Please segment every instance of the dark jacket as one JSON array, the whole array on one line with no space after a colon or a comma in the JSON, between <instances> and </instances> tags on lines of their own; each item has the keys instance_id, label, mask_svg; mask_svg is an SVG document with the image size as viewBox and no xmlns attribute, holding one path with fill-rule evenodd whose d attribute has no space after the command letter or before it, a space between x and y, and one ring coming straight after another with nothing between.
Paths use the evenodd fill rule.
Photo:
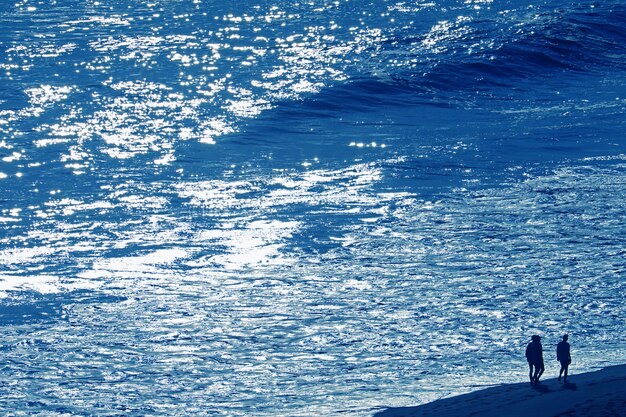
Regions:
<instances>
[{"instance_id":1,"label":"dark jacket","mask_svg":"<svg viewBox=\"0 0 626 417\"><path fill-rule=\"evenodd\" d=\"M531 341L527 346L526 351L526 355L527 361L531 364L543 364L543 360L542 347L541 343L536 341Z\"/></svg>"},{"instance_id":2,"label":"dark jacket","mask_svg":"<svg viewBox=\"0 0 626 417\"><path fill-rule=\"evenodd\" d=\"M562 341L557 344L556 355L557 353L557 360L561 362L566 362L570 363L571 361L570 350L570 346L568 342Z\"/></svg>"}]
</instances>

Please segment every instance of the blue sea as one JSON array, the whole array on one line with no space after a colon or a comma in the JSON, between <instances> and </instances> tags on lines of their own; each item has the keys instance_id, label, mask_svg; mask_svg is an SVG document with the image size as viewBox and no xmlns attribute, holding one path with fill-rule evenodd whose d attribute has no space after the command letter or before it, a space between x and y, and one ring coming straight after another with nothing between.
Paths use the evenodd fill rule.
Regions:
<instances>
[{"instance_id":1,"label":"blue sea","mask_svg":"<svg viewBox=\"0 0 626 417\"><path fill-rule=\"evenodd\" d=\"M0 414L17 416L370 416L384 408L414 405L495 384L527 381L524 349L532 334L542 335L548 378L558 373L554 349L562 334L570 334L573 374L626 361L626 11L625 0L306 0L302 1L116 0L6 0L0 4Z\"/></svg>"}]
</instances>

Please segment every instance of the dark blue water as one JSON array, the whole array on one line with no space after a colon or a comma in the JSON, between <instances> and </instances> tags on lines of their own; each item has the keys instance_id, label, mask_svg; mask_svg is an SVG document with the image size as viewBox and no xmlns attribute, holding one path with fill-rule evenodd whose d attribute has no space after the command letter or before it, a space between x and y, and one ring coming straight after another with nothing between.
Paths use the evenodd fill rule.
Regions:
<instances>
[{"instance_id":1,"label":"dark blue water","mask_svg":"<svg viewBox=\"0 0 626 417\"><path fill-rule=\"evenodd\" d=\"M626 231L626 2L480 0L423 2L365 1L258 2L59 0L0 3L0 329L0 408L3 414L140 416L187 415L271 416L370 415L384 406L413 405L488 384L526 380L523 349L531 333L543 335L548 376L559 368L552 351L563 333L570 333L574 373L625 361L624 318Z\"/></svg>"}]
</instances>

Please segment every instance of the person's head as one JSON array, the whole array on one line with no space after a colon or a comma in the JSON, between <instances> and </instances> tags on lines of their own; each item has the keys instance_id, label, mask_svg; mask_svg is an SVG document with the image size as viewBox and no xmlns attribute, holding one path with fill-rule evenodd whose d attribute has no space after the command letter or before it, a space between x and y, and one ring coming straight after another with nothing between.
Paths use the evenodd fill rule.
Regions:
<instances>
[{"instance_id":1,"label":"person's head","mask_svg":"<svg viewBox=\"0 0 626 417\"><path fill-rule=\"evenodd\" d=\"M539 342L541 338L539 338L541 337L537 335L533 335L532 337L531 335L531 340L535 342Z\"/></svg>"},{"instance_id":2,"label":"person's head","mask_svg":"<svg viewBox=\"0 0 626 417\"><path fill-rule=\"evenodd\" d=\"M568 334L566 334L562 336L564 342L565 340L565 343L568 339Z\"/></svg>"}]
</instances>

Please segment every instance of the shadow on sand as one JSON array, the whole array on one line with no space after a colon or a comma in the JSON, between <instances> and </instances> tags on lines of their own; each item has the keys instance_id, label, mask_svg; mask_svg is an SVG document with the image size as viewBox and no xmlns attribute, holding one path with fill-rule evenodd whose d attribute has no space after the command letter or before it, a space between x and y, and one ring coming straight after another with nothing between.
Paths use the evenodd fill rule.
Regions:
<instances>
[{"instance_id":1,"label":"shadow on sand","mask_svg":"<svg viewBox=\"0 0 626 417\"><path fill-rule=\"evenodd\" d=\"M565 383L562 385L563 389L573 390L577 390L577 385L569 382Z\"/></svg>"}]
</instances>

